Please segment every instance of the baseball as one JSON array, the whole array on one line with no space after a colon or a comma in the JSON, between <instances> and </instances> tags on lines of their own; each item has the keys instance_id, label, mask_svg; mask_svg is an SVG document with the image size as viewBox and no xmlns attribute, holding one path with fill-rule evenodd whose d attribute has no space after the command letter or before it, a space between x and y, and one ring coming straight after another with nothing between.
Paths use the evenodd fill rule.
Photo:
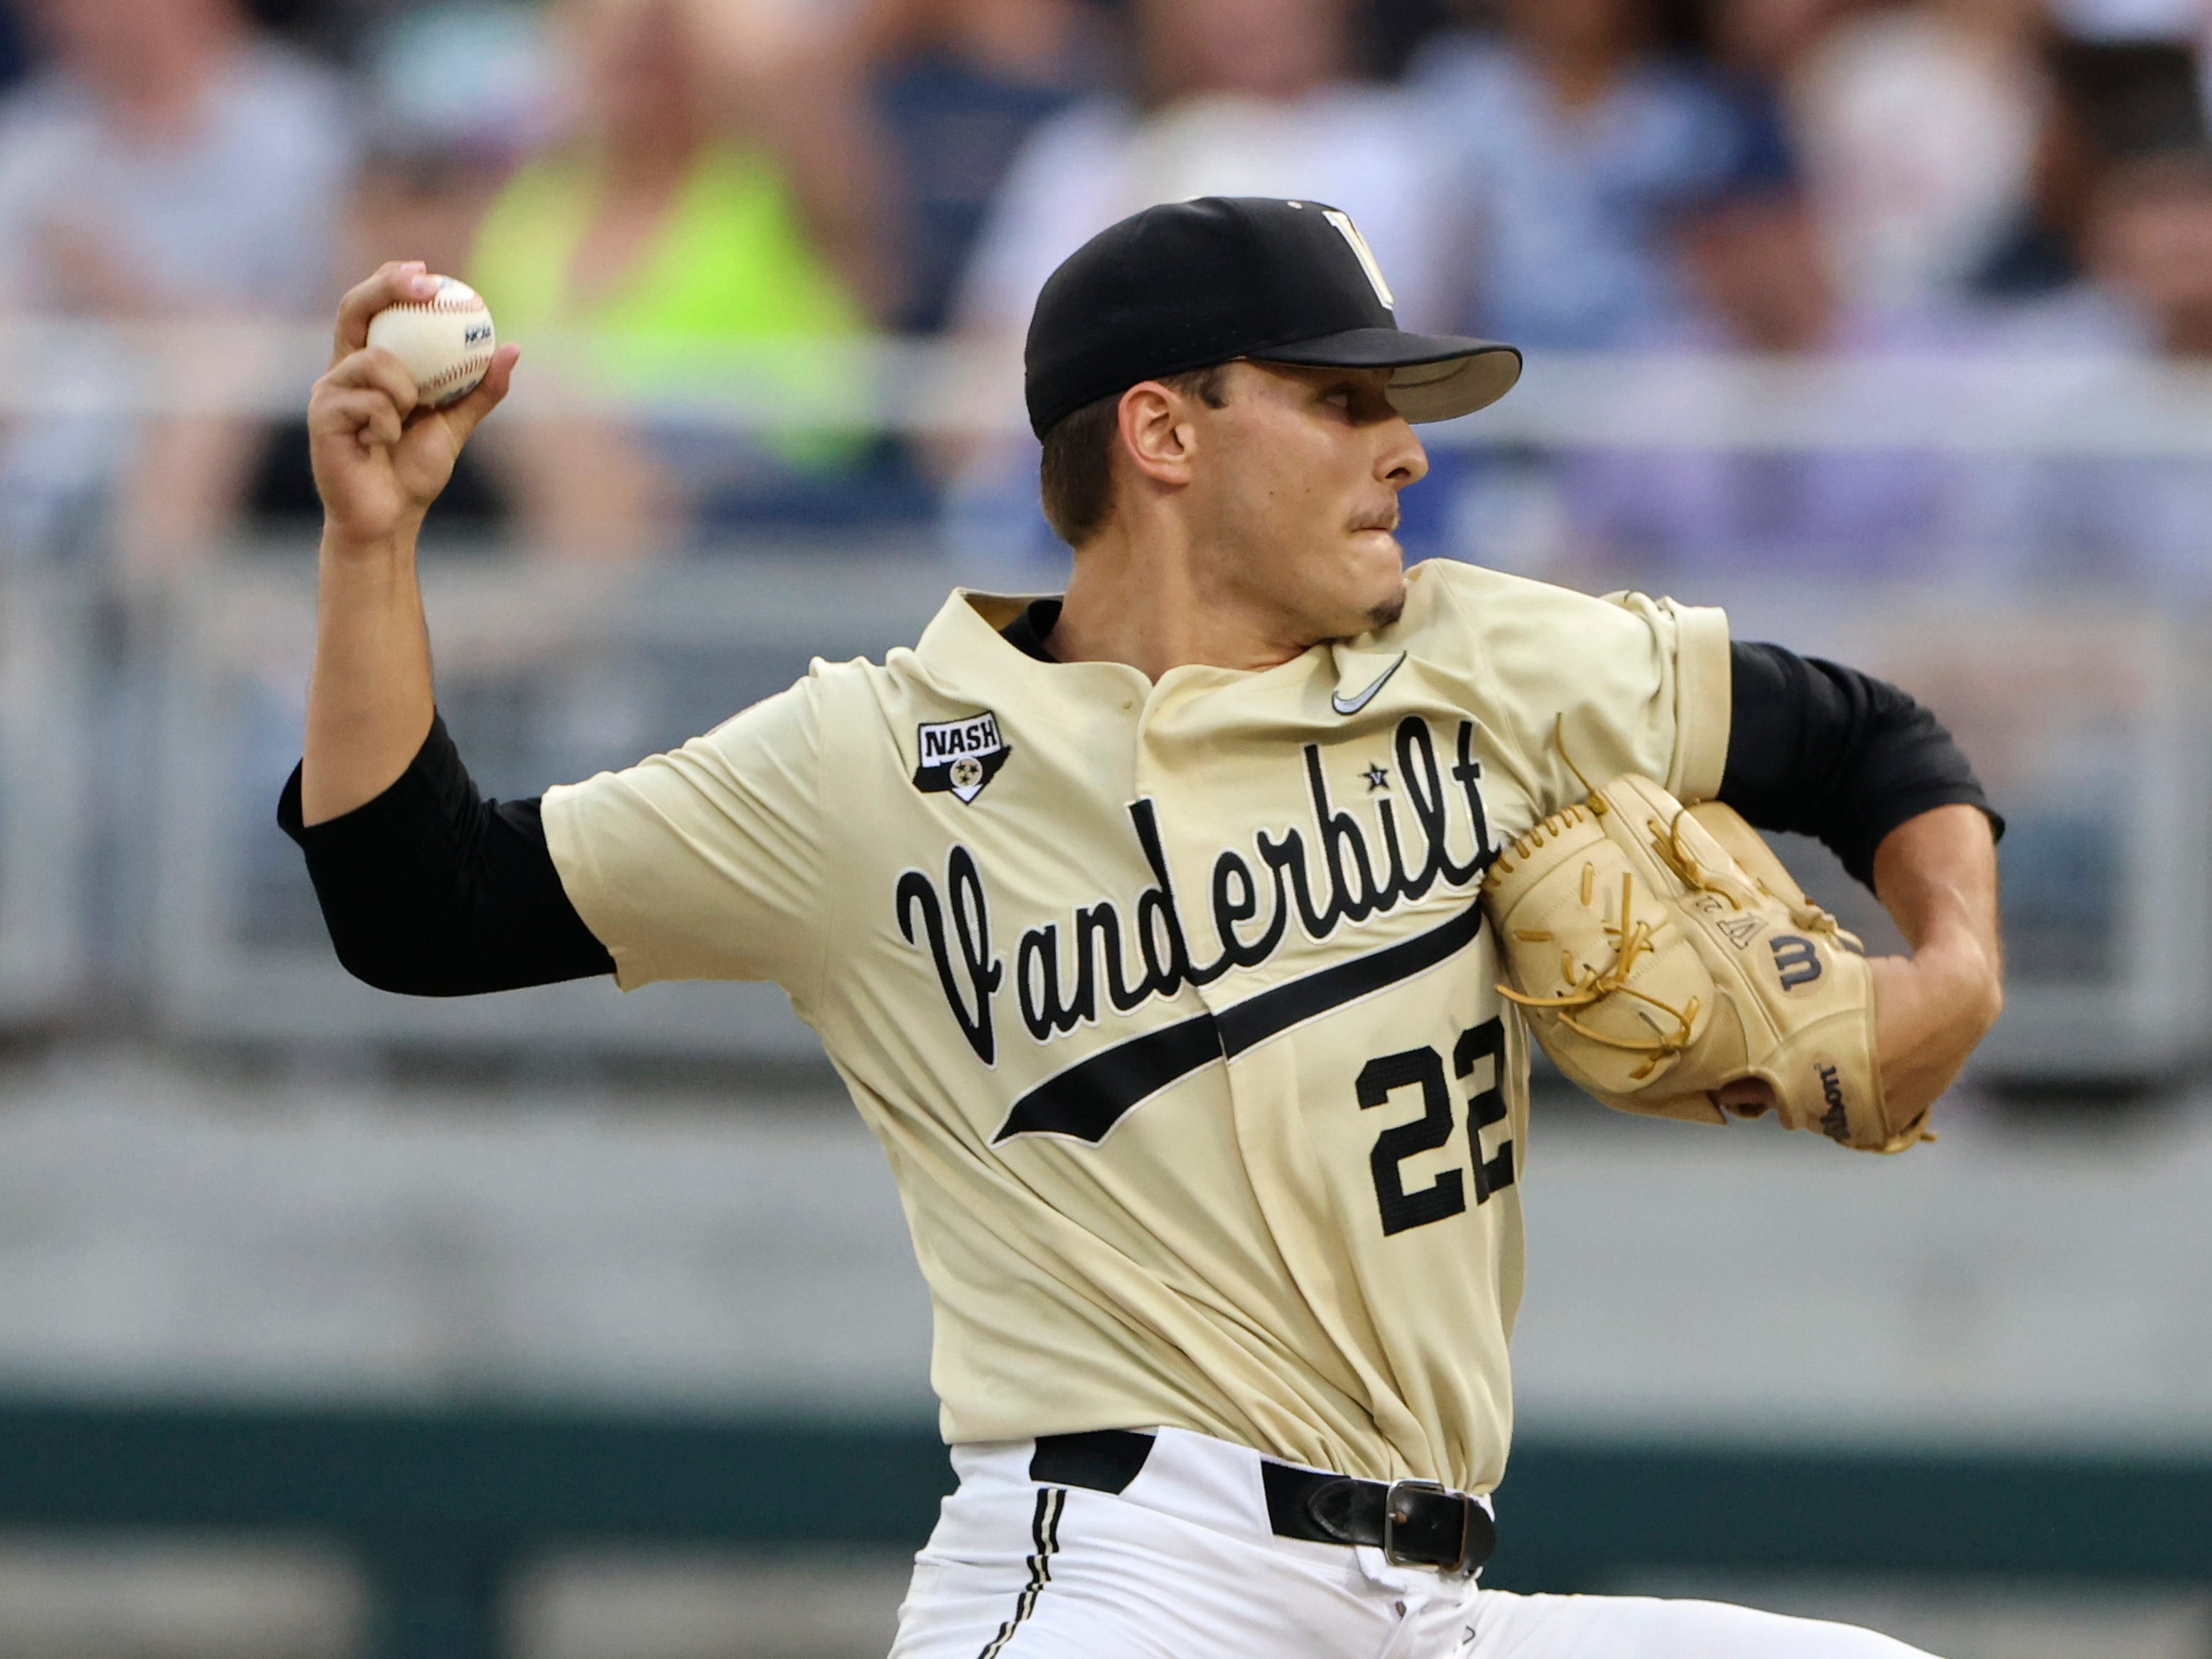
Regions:
<instances>
[{"instance_id":1,"label":"baseball","mask_svg":"<svg viewBox=\"0 0 2212 1659\"><path fill-rule=\"evenodd\" d=\"M481 382L491 362L497 344L493 319L481 295L457 279L439 276L437 294L428 301L398 303L376 313L370 321L366 343L391 351L415 379L423 404L441 407L466 395Z\"/></svg>"}]
</instances>

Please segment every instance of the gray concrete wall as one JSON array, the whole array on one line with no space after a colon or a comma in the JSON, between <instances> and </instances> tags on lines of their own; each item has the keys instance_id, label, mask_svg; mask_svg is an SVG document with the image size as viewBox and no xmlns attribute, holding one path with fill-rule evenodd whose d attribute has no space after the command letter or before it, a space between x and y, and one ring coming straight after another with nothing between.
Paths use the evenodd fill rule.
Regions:
<instances>
[{"instance_id":1,"label":"gray concrete wall","mask_svg":"<svg viewBox=\"0 0 2212 1659\"><path fill-rule=\"evenodd\" d=\"M850 1109L825 1093L745 1096L551 1079L489 1086L242 1077L123 1050L61 1050L0 1073L0 1389L125 1396L369 1398L421 1402L488 1396L927 1414L927 1309L883 1158ZM1516 1344L1522 1422L1532 1430L1836 1443L2009 1443L2045 1449L2212 1447L2212 1098L2121 1115L2089 1106L2049 1110L2027 1127L1966 1097L1943 1108L1940 1142L1885 1160L1753 1123L1719 1130L1618 1117L1572 1099L1539 1101L1523 1184L1530 1238L1529 1288Z\"/></svg>"}]
</instances>

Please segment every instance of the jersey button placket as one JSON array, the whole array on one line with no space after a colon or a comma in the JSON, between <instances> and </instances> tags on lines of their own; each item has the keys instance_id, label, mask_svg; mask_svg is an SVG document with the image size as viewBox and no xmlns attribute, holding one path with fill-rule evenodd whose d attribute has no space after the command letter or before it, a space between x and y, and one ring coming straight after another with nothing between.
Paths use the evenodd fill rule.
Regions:
<instances>
[{"instance_id":1,"label":"jersey button placket","mask_svg":"<svg viewBox=\"0 0 2212 1659\"><path fill-rule=\"evenodd\" d=\"M1219 797L1206 786L1202 709L1195 706L1215 687L1169 682L1154 688L1138 718L1136 774L1138 793L1152 800L1163 850L1175 888L1175 909L1192 963L1202 967L1216 963L1224 948L1208 905L1214 862L1224 851L1241 848L1249 858L1249 821L1224 817L1217 809ZM1184 993L1215 1015L1253 993L1252 975L1232 969L1204 984L1184 987ZM1225 1061L1227 1085L1234 1093L1240 1074L1237 1065ZM1251 801L1251 811L1261 811L1261 802Z\"/></svg>"},{"instance_id":2,"label":"jersey button placket","mask_svg":"<svg viewBox=\"0 0 2212 1659\"><path fill-rule=\"evenodd\" d=\"M1177 786L1176 768L1162 754L1154 727L1188 714L1188 696L1172 685L1155 686L1137 714L1134 734L1136 790L1139 798L1152 801L1163 851L1175 888L1175 910L1193 963L1210 962L1217 951L1204 910L1204 883L1210 867L1204 860L1211 854L1194 842L1188 833L1191 817L1190 803ZM1218 981L1212 986L1183 988L1212 1010ZM1219 839L1231 833L1229 825L1212 825L1206 832Z\"/></svg>"}]
</instances>

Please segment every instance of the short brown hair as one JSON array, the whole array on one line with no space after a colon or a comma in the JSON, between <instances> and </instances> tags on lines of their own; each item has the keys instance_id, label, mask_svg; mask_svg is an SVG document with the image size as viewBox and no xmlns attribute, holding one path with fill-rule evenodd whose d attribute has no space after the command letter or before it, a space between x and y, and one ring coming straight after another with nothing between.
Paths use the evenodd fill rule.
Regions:
<instances>
[{"instance_id":1,"label":"short brown hair","mask_svg":"<svg viewBox=\"0 0 2212 1659\"><path fill-rule=\"evenodd\" d=\"M1079 548L1103 530L1111 512L1112 455L1118 428L1118 407L1122 393L1115 393L1082 405L1056 422L1043 434L1040 477L1041 501L1044 515L1054 533L1072 548ZM1210 408L1220 409L1225 403L1226 363L1158 377L1159 383L1182 395L1199 398Z\"/></svg>"}]
</instances>

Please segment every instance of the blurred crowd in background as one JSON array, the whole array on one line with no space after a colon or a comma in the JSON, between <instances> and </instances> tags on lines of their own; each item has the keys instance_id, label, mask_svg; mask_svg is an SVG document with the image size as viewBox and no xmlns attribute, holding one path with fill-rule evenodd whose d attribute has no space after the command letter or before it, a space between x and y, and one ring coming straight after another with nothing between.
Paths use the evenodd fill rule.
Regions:
<instances>
[{"instance_id":1,"label":"blurred crowd in background","mask_svg":"<svg viewBox=\"0 0 2212 1659\"><path fill-rule=\"evenodd\" d=\"M649 399L654 373L703 349L895 334L1017 347L1036 291L1054 264L1097 228L1150 202L1211 193L1314 197L1349 210L1379 256L1404 325L1504 338L1543 362L1577 351L2212 359L2212 190L2203 0L10 0L0 29L0 308L8 319L325 318L343 288L386 258L418 258L481 289L507 339L589 336L601 349L561 371L645 394L646 414L495 422L440 516L550 557L630 558L720 546L780 525L852 533L900 523L1014 561L1048 558L1024 441L815 429L744 433ZM2212 462L2147 457L1978 465L1911 450L1673 452L1632 450L1439 454L1440 481L1408 498L1410 545L1526 567L1915 574L1964 558L2038 580L2212 579ZM0 441L0 531L8 560L170 568L313 513L301 428L239 419L127 417L81 410L16 417Z\"/></svg>"},{"instance_id":2,"label":"blurred crowd in background","mask_svg":"<svg viewBox=\"0 0 2212 1659\"><path fill-rule=\"evenodd\" d=\"M1911 688L1956 731L2002 808L2010 1003L1981 1060L2023 1109L1948 1104L1942 1147L1879 1172L1764 1136L1727 1145L1546 1097L1528 1310L1515 1339L1523 1426L1572 1455L1520 1456L1517 1492L1660 1491L1640 1444L1716 1449L1695 1502L1753 1516L1826 1478L1959 1522L1927 1560L1928 1646L1952 1655L2201 1659L2211 1649L2190 1521L2212 1442L2212 1249L2205 1249L2212 882L2212 0L0 0L0 1444L33 1449L0 1470L0 1653L301 1656L378 1651L343 1563L315 1639L183 1638L198 1602L128 1559L73 1582L27 1517L62 1516L71 1550L187 1523L196 1402L216 1401L207 1514L266 1500L361 1537L362 1578L494 1599L493 1564L598 1482L526 1464L495 1408L599 1458L598 1413L702 1427L637 1460L672 1484L585 1543L570 1636L515 1638L532 1657L879 1652L905 1577L842 1541L810 1567L769 1477L725 1611L683 1611L717 1558L652 1554L748 1478L716 1425L754 1420L785 1463L793 1422L927 1422L927 1310L883 1163L773 987L569 985L489 999L398 999L345 977L275 802L301 751L318 517L301 415L339 295L384 260L413 258L478 286L523 363L428 521L440 708L487 793L520 797L684 739L831 655L878 654L920 629L952 580L1039 592L1066 568L1038 512L1018 353L1044 276L1094 231L1152 202L1215 192L1310 198L1348 210L1378 256L1405 326L1503 338L1528 354L1521 390L1430 441L1432 474L1403 499L1407 551L1727 605L1740 633L1838 657ZM1843 1575L1896 1540L1838 1556L1818 1528L1703 1571L1666 1506L1625 1504L1614 1531L1571 1532L1562 1585L1789 1601L1760 1572L1803 1572L1796 1607L1905 1626ZM1793 866L1877 951L1893 948L1875 902L1805 842ZM2070 1533L2016 1496L2057 1482L2094 1500ZM165 1449L66 1476L74 1445ZM2131 1625L2127 1582L2163 1571L2172 1594ZM86 1621L134 1607L153 1633L95 1642ZM775 1574L818 1587L781 1623ZM384 1437L424 1412L436 1454ZM2121 1114L2171 1079L2183 1110ZM313 1440L319 1412L378 1437ZM1785 1218L1799 1249L1745 1250Z\"/></svg>"}]
</instances>

